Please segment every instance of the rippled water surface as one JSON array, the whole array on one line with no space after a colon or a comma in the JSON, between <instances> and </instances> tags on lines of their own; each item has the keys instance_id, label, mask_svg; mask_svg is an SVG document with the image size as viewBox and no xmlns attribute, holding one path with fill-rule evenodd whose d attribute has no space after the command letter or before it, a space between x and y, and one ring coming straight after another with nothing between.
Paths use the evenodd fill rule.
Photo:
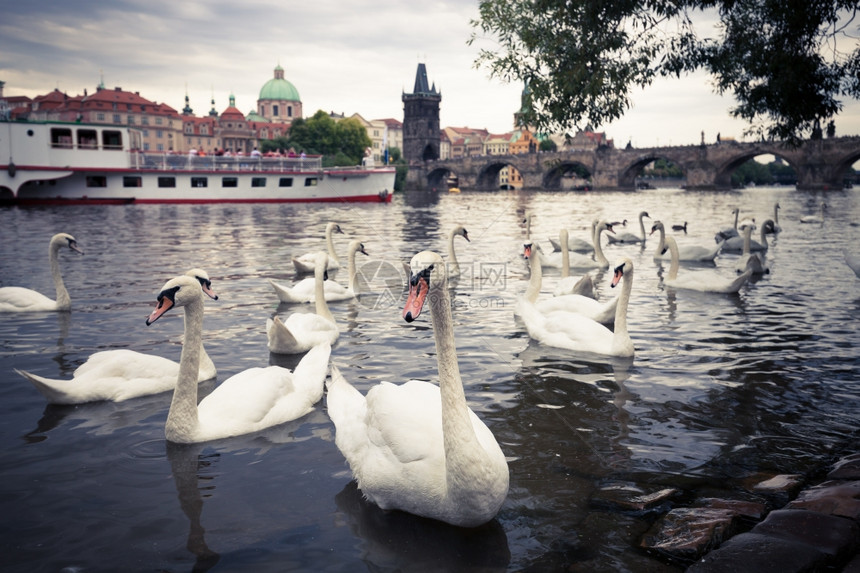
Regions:
<instances>
[{"instance_id":1,"label":"rippled water surface","mask_svg":"<svg viewBox=\"0 0 860 573\"><path fill-rule=\"evenodd\" d=\"M750 476L798 473L814 480L837 457L854 450L860 428L860 335L857 327L860 281L843 262L843 249L858 252L860 203L854 190L816 194L775 187L726 193L699 193L667 189L622 193L522 193L398 194L390 205L190 206L108 206L0 210L0 286L27 286L53 296L46 251L53 232L73 233L86 255L62 252L60 264L74 304L71 313L0 314L0 501L0 567L6 571L286 571L504 570L679 571L684 567L638 549L641 537L668 505L649 512L628 512L601 501L618 486L647 493L671 486L680 490L670 503L683 506L705 496L738 496ZM206 268L221 299L206 302L205 344L218 369L218 380L203 385L203 394L234 373L267 363L293 367L295 359L268 354L265 319L297 310L279 303L267 279L288 283L296 279L289 257L323 247L323 228L332 219L348 234L335 237L343 259L348 237L361 238L371 256L360 259L365 295L358 301L329 304L342 330L331 359L362 392L382 380L437 379L429 315L409 325L400 318L404 298L402 262L424 248L445 252L445 234L458 222L466 225L472 242L456 241L463 277L454 289L456 336L467 399L496 435L510 462L511 493L494 523L467 532L403 514L384 514L361 500L334 439L324 400L306 417L262 433L188 447L169 445L163 437L170 394L72 407L51 406L14 368L63 379L99 349L126 348L179 360L183 319L177 312L148 327L143 324L164 281L192 267ZM596 360L532 344L512 311L529 278L522 254L524 211L533 212L532 234L547 250L562 225L582 237L593 217L634 221L641 209L668 225L688 221L688 234L676 234L680 243L712 245L715 231L732 223L732 207L759 223L773 215L773 203L780 202L780 235L769 240L772 271L735 296L667 290L660 279L668 269L652 260L654 245L605 247L609 260L628 255L637 267L628 318L636 352L634 360ZM824 226L800 225L800 216L815 213L822 199L830 206ZM606 271L594 275L602 299L613 296ZM715 269L733 275L736 255L720 255ZM545 271L542 296L549 296L559 272Z\"/></svg>"}]
</instances>

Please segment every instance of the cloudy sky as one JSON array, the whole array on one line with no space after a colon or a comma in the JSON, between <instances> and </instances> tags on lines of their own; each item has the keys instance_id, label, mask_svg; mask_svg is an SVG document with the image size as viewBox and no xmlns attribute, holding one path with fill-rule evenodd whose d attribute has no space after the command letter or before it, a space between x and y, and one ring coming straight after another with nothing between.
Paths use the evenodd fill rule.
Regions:
<instances>
[{"instance_id":1,"label":"cloudy sky","mask_svg":"<svg viewBox=\"0 0 860 573\"><path fill-rule=\"evenodd\" d=\"M412 92L418 62L426 63L429 78L442 93L441 116L442 126L482 127L499 134L510 130L523 85L506 84L473 67L479 48L493 48L492 39L482 39L467 47L477 13L477 1L335 0L210 0L206 2L175 0L30 0L4 6L0 29L0 80L5 81L5 94L35 96L57 88L73 96L94 89L102 79L107 88L119 87L182 110L186 92L196 115L206 115L213 95L219 112L227 107L230 94L235 94L237 107L245 113L255 109L259 90L279 63L301 96L306 116L319 109L374 119L391 117L402 120L401 92ZM599 127L620 146L631 140L635 146L698 144L703 130L709 142L719 134L741 139L745 124L729 117L732 100L715 95L705 74L674 80L663 80L634 95L634 106L621 121ZM860 105L851 102L836 121L838 135L860 134Z\"/></svg>"}]
</instances>

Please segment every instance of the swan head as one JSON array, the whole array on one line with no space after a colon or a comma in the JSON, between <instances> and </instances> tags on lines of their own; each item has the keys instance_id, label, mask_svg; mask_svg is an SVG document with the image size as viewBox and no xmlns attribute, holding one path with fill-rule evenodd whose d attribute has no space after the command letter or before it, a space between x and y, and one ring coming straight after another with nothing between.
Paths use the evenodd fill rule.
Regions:
<instances>
[{"instance_id":1,"label":"swan head","mask_svg":"<svg viewBox=\"0 0 860 573\"><path fill-rule=\"evenodd\" d=\"M335 233L344 234L344 233L339 225L339 224L333 222L329 222L326 227L327 232L331 233Z\"/></svg>"},{"instance_id":2,"label":"swan head","mask_svg":"<svg viewBox=\"0 0 860 573\"><path fill-rule=\"evenodd\" d=\"M204 270L197 267L186 272L185 274L199 281L203 292L205 294L214 300L218 300L218 296L212 288L210 279L208 273Z\"/></svg>"},{"instance_id":3,"label":"swan head","mask_svg":"<svg viewBox=\"0 0 860 573\"><path fill-rule=\"evenodd\" d=\"M365 249L365 247L361 241L357 240L352 240L349 245L349 252L359 252L367 256L369 256Z\"/></svg>"},{"instance_id":4,"label":"swan head","mask_svg":"<svg viewBox=\"0 0 860 573\"><path fill-rule=\"evenodd\" d=\"M72 235L65 233L58 233L53 236L50 243L53 249L58 250L65 246L74 251L80 254L84 254L83 250L79 248L76 240Z\"/></svg>"},{"instance_id":5,"label":"swan head","mask_svg":"<svg viewBox=\"0 0 860 573\"><path fill-rule=\"evenodd\" d=\"M414 321L420 314L430 289L443 285L446 279L445 268L445 262L439 254L431 251L422 251L414 256L410 262L409 294L403 312L403 318L408 322Z\"/></svg>"},{"instance_id":6,"label":"swan head","mask_svg":"<svg viewBox=\"0 0 860 573\"><path fill-rule=\"evenodd\" d=\"M147 326L150 325L172 308L176 306L185 306L194 302L201 302L202 290L200 282L195 278L187 275L183 275L167 281L157 296L157 306L149 316L146 321Z\"/></svg>"},{"instance_id":7,"label":"swan head","mask_svg":"<svg viewBox=\"0 0 860 573\"><path fill-rule=\"evenodd\" d=\"M644 217L650 218L650 215L646 212L648 211L641 211L639 215L640 218L646 218Z\"/></svg>"},{"instance_id":8,"label":"swan head","mask_svg":"<svg viewBox=\"0 0 860 573\"><path fill-rule=\"evenodd\" d=\"M624 275L632 273L633 269L633 264L632 260L626 257L622 257L617 260L613 266L613 277L611 283L611 287L613 288L620 282Z\"/></svg>"},{"instance_id":9,"label":"swan head","mask_svg":"<svg viewBox=\"0 0 860 573\"><path fill-rule=\"evenodd\" d=\"M652 235L657 231L664 231L664 226L662 222L658 220L657 219L652 226L650 233Z\"/></svg>"},{"instance_id":10,"label":"swan head","mask_svg":"<svg viewBox=\"0 0 860 573\"><path fill-rule=\"evenodd\" d=\"M466 228L462 226L458 226L451 231L451 236L453 237L458 235L463 237L468 242L470 242Z\"/></svg>"},{"instance_id":11,"label":"swan head","mask_svg":"<svg viewBox=\"0 0 860 573\"><path fill-rule=\"evenodd\" d=\"M601 221L598 225L596 229L596 233L601 233L599 232L606 231L615 234L614 228L612 227L618 223L610 223L606 221ZM626 224L626 219L623 223Z\"/></svg>"}]
</instances>

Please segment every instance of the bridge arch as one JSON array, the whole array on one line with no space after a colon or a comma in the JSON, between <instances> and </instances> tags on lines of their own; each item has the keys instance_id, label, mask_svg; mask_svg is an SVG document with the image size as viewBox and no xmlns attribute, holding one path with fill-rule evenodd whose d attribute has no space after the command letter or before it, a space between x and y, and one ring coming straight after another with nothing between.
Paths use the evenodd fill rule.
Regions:
<instances>
[{"instance_id":1,"label":"bridge arch","mask_svg":"<svg viewBox=\"0 0 860 573\"><path fill-rule=\"evenodd\" d=\"M843 186L845 181L848 170L853 168L854 164L860 161L860 148L852 152L845 155L836 161L833 170L833 179L832 183L836 185Z\"/></svg>"},{"instance_id":2,"label":"bridge arch","mask_svg":"<svg viewBox=\"0 0 860 573\"><path fill-rule=\"evenodd\" d=\"M447 167L441 166L433 169L427 174L426 179L427 188L433 190L446 190L448 187L448 180L452 177L457 177L457 174Z\"/></svg>"},{"instance_id":3,"label":"bridge arch","mask_svg":"<svg viewBox=\"0 0 860 573\"><path fill-rule=\"evenodd\" d=\"M498 159L490 158L489 161L480 168L477 174L475 185L477 189L484 190L499 190L502 186L500 175L503 169L507 167L511 167L516 170L519 175L520 169L518 165L509 159Z\"/></svg>"},{"instance_id":4,"label":"bridge arch","mask_svg":"<svg viewBox=\"0 0 860 573\"><path fill-rule=\"evenodd\" d=\"M574 189L581 188L590 188L593 170L584 163L573 159L561 159L551 165L544 171L541 182L541 188L548 190L561 190L563 187L563 181L565 176L574 175L575 179L581 180L581 183L572 185Z\"/></svg>"},{"instance_id":5,"label":"bridge arch","mask_svg":"<svg viewBox=\"0 0 860 573\"><path fill-rule=\"evenodd\" d=\"M714 182L717 188L732 188L732 174L742 165L748 161L760 155L772 155L786 162L793 169L796 174L799 174L799 166L792 153L775 146L769 146L765 147L748 149L739 149L737 154L732 156L717 166Z\"/></svg>"},{"instance_id":6,"label":"bridge arch","mask_svg":"<svg viewBox=\"0 0 860 573\"><path fill-rule=\"evenodd\" d=\"M622 189L636 189L636 179L642 175L644 168L653 162L660 160L664 160L679 167L686 176L687 169L684 162L668 153L661 153L650 151L648 153L636 158L620 171L618 178L618 187Z\"/></svg>"}]
</instances>

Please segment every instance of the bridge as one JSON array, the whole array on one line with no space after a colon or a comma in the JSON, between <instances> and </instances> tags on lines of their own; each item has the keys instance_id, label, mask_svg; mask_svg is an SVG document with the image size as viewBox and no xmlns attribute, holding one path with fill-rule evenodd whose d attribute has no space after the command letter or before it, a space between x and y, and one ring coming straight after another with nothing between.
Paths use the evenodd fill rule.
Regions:
<instances>
[{"instance_id":1,"label":"bridge","mask_svg":"<svg viewBox=\"0 0 860 573\"><path fill-rule=\"evenodd\" d=\"M767 154L781 158L793 168L797 176L797 188L811 190L843 189L845 175L860 158L860 136L807 140L794 147L778 142L724 142L720 144L620 149L605 147L589 150L570 150L512 155L482 155L410 164L407 181L411 189L445 189L449 177L457 177L460 188L472 190L499 190L499 172L507 166L513 166L523 177L523 189L561 189L564 176L575 171L588 173L588 187L595 190L632 190L645 167L655 160L664 159L680 167L686 177L686 188L712 190L731 188L731 175L740 165L757 156Z\"/></svg>"}]
</instances>

